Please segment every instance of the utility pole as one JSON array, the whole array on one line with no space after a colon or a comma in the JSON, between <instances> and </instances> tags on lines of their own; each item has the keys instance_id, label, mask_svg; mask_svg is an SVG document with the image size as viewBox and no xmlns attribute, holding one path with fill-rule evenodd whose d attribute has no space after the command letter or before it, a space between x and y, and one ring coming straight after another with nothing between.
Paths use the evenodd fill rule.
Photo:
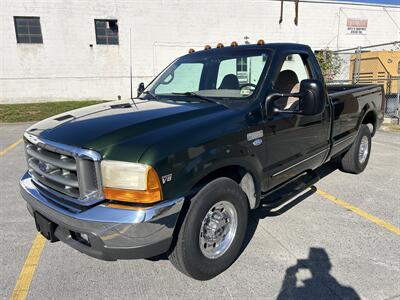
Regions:
<instances>
[{"instance_id":1,"label":"utility pole","mask_svg":"<svg viewBox=\"0 0 400 300\"><path fill-rule=\"evenodd\" d=\"M352 83L354 84L359 82L360 71L361 63L361 46L358 46L356 51L355 53L356 55L354 63L353 70Z\"/></svg>"},{"instance_id":2,"label":"utility pole","mask_svg":"<svg viewBox=\"0 0 400 300\"><path fill-rule=\"evenodd\" d=\"M132 65L132 31L130 27L130 41L129 45L130 63L130 97L133 102L133 82Z\"/></svg>"}]
</instances>

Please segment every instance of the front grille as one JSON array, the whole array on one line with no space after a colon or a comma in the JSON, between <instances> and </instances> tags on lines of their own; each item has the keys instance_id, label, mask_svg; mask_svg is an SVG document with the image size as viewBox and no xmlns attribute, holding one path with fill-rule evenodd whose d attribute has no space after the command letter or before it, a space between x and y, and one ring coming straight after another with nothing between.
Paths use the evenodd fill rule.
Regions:
<instances>
[{"instance_id":1,"label":"front grille","mask_svg":"<svg viewBox=\"0 0 400 300\"><path fill-rule=\"evenodd\" d=\"M80 198L80 193L77 172L77 165L74 157L48 151L41 147L28 143L26 146L26 150L29 170L40 183L62 193L75 198Z\"/></svg>"},{"instance_id":2,"label":"front grille","mask_svg":"<svg viewBox=\"0 0 400 300\"><path fill-rule=\"evenodd\" d=\"M87 155L81 156L74 151L67 150L62 147L55 147L42 142L40 143L33 143L26 139L25 141L26 149L26 153L29 172L37 183L49 189L48 191L55 191L55 194L59 195L61 194L66 196L64 200L76 202L81 205L89 205L95 202L102 200L101 184L99 178L99 162L92 159Z\"/></svg>"}]
</instances>

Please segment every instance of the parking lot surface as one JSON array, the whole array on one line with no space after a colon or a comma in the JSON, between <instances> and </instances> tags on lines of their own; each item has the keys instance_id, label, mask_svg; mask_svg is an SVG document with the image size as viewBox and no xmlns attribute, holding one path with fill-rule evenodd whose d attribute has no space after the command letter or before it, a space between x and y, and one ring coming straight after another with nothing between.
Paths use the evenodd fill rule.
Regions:
<instances>
[{"instance_id":1,"label":"parking lot surface","mask_svg":"<svg viewBox=\"0 0 400 300\"><path fill-rule=\"evenodd\" d=\"M373 140L371 159L367 168L360 176L346 174L337 170L320 180L306 195L295 200L296 205L288 209L279 209L274 212L257 211L252 213L248 234L249 242L238 260L226 271L214 279L206 282L195 281L181 274L166 260L138 260L107 262L88 257L60 242L52 244L46 241L43 248L34 241L37 235L34 223L19 193L18 181L26 168L22 143L18 142L28 124L5 125L0 123L0 264L0 298L9 299L13 294L30 299L143 299L171 298L192 299L247 299L400 299L400 134L379 131Z\"/></svg>"}]
</instances>

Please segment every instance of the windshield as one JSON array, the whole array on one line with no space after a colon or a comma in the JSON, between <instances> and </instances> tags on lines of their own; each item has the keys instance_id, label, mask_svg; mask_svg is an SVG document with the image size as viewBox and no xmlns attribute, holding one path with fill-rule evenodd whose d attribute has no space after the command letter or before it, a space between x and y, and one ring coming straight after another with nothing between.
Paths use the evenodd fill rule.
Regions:
<instances>
[{"instance_id":1,"label":"windshield","mask_svg":"<svg viewBox=\"0 0 400 300\"><path fill-rule=\"evenodd\" d=\"M188 55L178 59L163 71L147 88L144 94L149 94L158 98L162 97L166 97L170 98L184 95L199 96L221 99L242 99L250 97L257 87L269 56L269 51L264 49L258 49L242 50L232 48L216 50L210 53L204 52Z\"/></svg>"}]
</instances>

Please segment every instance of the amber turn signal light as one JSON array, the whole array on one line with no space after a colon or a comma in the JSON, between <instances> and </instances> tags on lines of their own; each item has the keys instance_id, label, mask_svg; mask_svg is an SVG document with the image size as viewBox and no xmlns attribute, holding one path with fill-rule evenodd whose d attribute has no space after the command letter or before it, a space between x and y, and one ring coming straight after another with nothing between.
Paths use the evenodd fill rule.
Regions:
<instances>
[{"instance_id":1,"label":"amber turn signal light","mask_svg":"<svg viewBox=\"0 0 400 300\"><path fill-rule=\"evenodd\" d=\"M158 176L156 172L153 168L149 167L147 171L147 186L146 190L137 190L123 189L108 187L103 188L104 197L109 200L111 200L123 202L148 204L158 202L162 200L163 198L161 186Z\"/></svg>"}]
</instances>

